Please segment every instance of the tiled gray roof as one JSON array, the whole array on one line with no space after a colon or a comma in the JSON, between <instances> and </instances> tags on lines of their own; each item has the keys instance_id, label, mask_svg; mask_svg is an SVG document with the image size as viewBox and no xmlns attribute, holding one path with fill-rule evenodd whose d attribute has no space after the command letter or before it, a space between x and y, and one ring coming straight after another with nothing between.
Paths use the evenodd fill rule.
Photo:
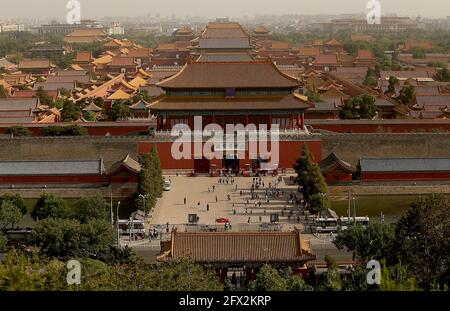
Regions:
<instances>
[{"instance_id":1,"label":"tiled gray roof","mask_svg":"<svg viewBox=\"0 0 450 311\"><path fill-rule=\"evenodd\" d=\"M49 91L58 90L63 88L69 91L73 90L75 86L75 83L73 82L58 82L54 83L48 82L41 82L35 84L34 89L36 89L36 90L40 87L41 87L45 90Z\"/></svg>"},{"instance_id":2,"label":"tiled gray roof","mask_svg":"<svg viewBox=\"0 0 450 311\"><path fill-rule=\"evenodd\" d=\"M361 170L363 172L435 172L450 171L450 158L363 158L360 160Z\"/></svg>"},{"instance_id":3,"label":"tiled gray roof","mask_svg":"<svg viewBox=\"0 0 450 311\"><path fill-rule=\"evenodd\" d=\"M19 124L32 123L34 119L32 116L16 116L14 117L0 117L0 124Z\"/></svg>"},{"instance_id":4,"label":"tiled gray roof","mask_svg":"<svg viewBox=\"0 0 450 311\"><path fill-rule=\"evenodd\" d=\"M82 174L87 175L96 175L101 174L104 170L102 160L80 160L78 161L0 161L0 176L17 175L27 176L34 175L78 175Z\"/></svg>"},{"instance_id":5,"label":"tiled gray roof","mask_svg":"<svg viewBox=\"0 0 450 311\"><path fill-rule=\"evenodd\" d=\"M16 99L9 98L5 99L0 99L0 118L1 116L2 111L24 111L32 109L35 109L37 105L37 100L36 98L24 99Z\"/></svg>"}]
</instances>

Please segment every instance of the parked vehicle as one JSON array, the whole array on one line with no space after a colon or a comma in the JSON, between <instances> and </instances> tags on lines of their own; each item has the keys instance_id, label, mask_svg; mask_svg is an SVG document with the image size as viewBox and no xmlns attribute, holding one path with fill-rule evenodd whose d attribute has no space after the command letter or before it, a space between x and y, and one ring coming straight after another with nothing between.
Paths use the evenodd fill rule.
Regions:
<instances>
[{"instance_id":1,"label":"parked vehicle","mask_svg":"<svg viewBox=\"0 0 450 311\"><path fill-rule=\"evenodd\" d=\"M342 230L348 229L347 228L351 225L355 224L359 225L366 226L369 224L370 218L368 217L340 217L340 225Z\"/></svg>"},{"instance_id":2,"label":"parked vehicle","mask_svg":"<svg viewBox=\"0 0 450 311\"><path fill-rule=\"evenodd\" d=\"M132 220L125 219L127 220L119 220L119 234L122 235L130 235L130 233L134 236L143 237L141 238L145 237L145 233L144 222L143 220Z\"/></svg>"},{"instance_id":3,"label":"parked vehicle","mask_svg":"<svg viewBox=\"0 0 450 311\"><path fill-rule=\"evenodd\" d=\"M166 191L170 191L171 189L171 182L168 180L164 180L163 186L163 190Z\"/></svg>"},{"instance_id":4,"label":"parked vehicle","mask_svg":"<svg viewBox=\"0 0 450 311\"><path fill-rule=\"evenodd\" d=\"M319 233L324 233L337 232L339 227L339 219L335 218L317 218L315 224L315 231Z\"/></svg>"}]
</instances>

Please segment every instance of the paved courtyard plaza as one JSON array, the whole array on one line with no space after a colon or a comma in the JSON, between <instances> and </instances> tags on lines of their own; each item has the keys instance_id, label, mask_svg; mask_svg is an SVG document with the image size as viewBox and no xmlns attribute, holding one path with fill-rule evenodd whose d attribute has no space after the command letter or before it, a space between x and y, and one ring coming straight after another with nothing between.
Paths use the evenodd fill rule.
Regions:
<instances>
[{"instance_id":1,"label":"paved courtyard plaza","mask_svg":"<svg viewBox=\"0 0 450 311\"><path fill-rule=\"evenodd\" d=\"M278 176L270 176L262 177L259 189L255 189L253 200L251 190L254 177L229 177L227 182L227 177L188 177L166 176L172 183L172 190L164 192L163 198L158 203L153 213L151 221L152 225L160 224L183 225L188 222L188 214L197 214L199 218L198 225L216 225L216 219L226 218L231 222L232 230L239 230L240 225L248 226L249 224L256 227L263 223L270 224L270 214L279 213L279 224L283 224L283 231L296 228L303 229L302 222L298 223L297 217L301 217L301 206L289 201L289 195L296 192L298 186L288 185L284 182L290 178L286 176L280 176L282 180L276 188L281 190L278 198L269 194L267 203L266 190L269 186L277 184ZM221 178L223 183L218 183ZM186 197L186 204L183 202Z\"/></svg>"}]
</instances>

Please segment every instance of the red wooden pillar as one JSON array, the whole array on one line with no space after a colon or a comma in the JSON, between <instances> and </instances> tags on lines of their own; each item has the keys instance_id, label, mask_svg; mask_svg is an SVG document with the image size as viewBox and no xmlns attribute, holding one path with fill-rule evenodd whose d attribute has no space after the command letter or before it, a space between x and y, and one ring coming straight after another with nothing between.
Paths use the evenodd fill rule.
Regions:
<instances>
[{"instance_id":1,"label":"red wooden pillar","mask_svg":"<svg viewBox=\"0 0 450 311\"><path fill-rule=\"evenodd\" d=\"M161 119L161 116L157 116L157 131L160 131L161 129L161 121L160 123Z\"/></svg>"},{"instance_id":2,"label":"red wooden pillar","mask_svg":"<svg viewBox=\"0 0 450 311\"><path fill-rule=\"evenodd\" d=\"M290 119L290 129L294 128L293 127L293 115L291 112Z\"/></svg>"},{"instance_id":3,"label":"red wooden pillar","mask_svg":"<svg viewBox=\"0 0 450 311\"><path fill-rule=\"evenodd\" d=\"M300 115L298 112L296 115L296 128L299 129L300 127Z\"/></svg>"},{"instance_id":4,"label":"red wooden pillar","mask_svg":"<svg viewBox=\"0 0 450 311\"><path fill-rule=\"evenodd\" d=\"M191 115L189 115L189 122L188 120L189 126L192 132L194 129L193 120L193 116Z\"/></svg>"},{"instance_id":5,"label":"red wooden pillar","mask_svg":"<svg viewBox=\"0 0 450 311\"><path fill-rule=\"evenodd\" d=\"M301 115L301 129L304 130L305 128L305 116L303 112Z\"/></svg>"},{"instance_id":6,"label":"red wooden pillar","mask_svg":"<svg viewBox=\"0 0 450 311\"><path fill-rule=\"evenodd\" d=\"M249 123L249 116L247 113L245 116L246 124L244 125L248 125Z\"/></svg>"},{"instance_id":7,"label":"red wooden pillar","mask_svg":"<svg viewBox=\"0 0 450 311\"><path fill-rule=\"evenodd\" d=\"M272 125L272 114L269 114L269 120L268 129L271 129Z\"/></svg>"},{"instance_id":8,"label":"red wooden pillar","mask_svg":"<svg viewBox=\"0 0 450 311\"><path fill-rule=\"evenodd\" d=\"M212 123L216 123L215 120L215 113L212 113Z\"/></svg>"}]
</instances>

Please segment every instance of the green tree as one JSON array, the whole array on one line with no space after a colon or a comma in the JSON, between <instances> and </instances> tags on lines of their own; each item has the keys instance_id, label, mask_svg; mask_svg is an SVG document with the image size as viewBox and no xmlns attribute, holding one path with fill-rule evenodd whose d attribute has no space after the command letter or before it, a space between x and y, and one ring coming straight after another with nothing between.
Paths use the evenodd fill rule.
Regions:
<instances>
[{"instance_id":1,"label":"green tree","mask_svg":"<svg viewBox=\"0 0 450 311\"><path fill-rule=\"evenodd\" d=\"M440 70L436 73L435 78L436 80L442 82L450 82L450 74L448 69L446 68Z\"/></svg>"},{"instance_id":2,"label":"green tree","mask_svg":"<svg viewBox=\"0 0 450 311\"><path fill-rule=\"evenodd\" d=\"M84 224L80 224L76 219L59 219L49 218L47 219L38 221L33 231L32 238L33 243L40 248L40 253L48 257L68 258L71 257L91 257L95 258L110 251L111 245L115 244L115 233L110 223L104 220L95 219L91 220Z\"/></svg>"},{"instance_id":3,"label":"green tree","mask_svg":"<svg viewBox=\"0 0 450 311\"><path fill-rule=\"evenodd\" d=\"M13 228L22 218L22 214L19 208L14 205L11 201L3 201L0 207L0 230L4 231L9 228Z\"/></svg>"},{"instance_id":4,"label":"green tree","mask_svg":"<svg viewBox=\"0 0 450 311\"><path fill-rule=\"evenodd\" d=\"M401 263L405 265L417 279L419 285L425 289L435 288L439 280L449 271L450 253L450 214L448 213L450 204L447 198L442 195L431 195L427 197L421 197L417 201L413 202L407 212L398 222L395 229L395 249Z\"/></svg>"},{"instance_id":5,"label":"green tree","mask_svg":"<svg viewBox=\"0 0 450 311\"><path fill-rule=\"evenodd\" d=\"M423 49L419 48L415 48L412 50L413 58L418 59L422 59L426 58L426 51Z\"/></svg>"},{"instance_id":6,"label":"green tree","mask_svg":"<svg viewBox=\"0 0 450 311\"><path fill-rule=\"evenodd\" d=\"M75 53L70 53L63 55L59 55L55 57L52 58L52 63L56 65L58 68L62 69L66 69L70 67L75 59Z\"/></svg>"},{"instance_id":7,"label":"green tree","mask_svg":"<svg viewBox=\"0 0 450 311\"><path fill-rule=\"evenodd\" d=\"M393 244L395 239L394 230L394 226L390 225L374 223L375 224L370 224L366 227L359 225L351 225L345 230L339 232L335 238L334 243L338 249L346 249L354 253L354 257L363 261L368 261L372 259L376 259L378 260L391 257L391 253L393 249Z\"/></svg>"},{"instance_id":8,"label":"green tree","mask_svg":"<svg viewBox=\"0 0 450 311\"><path fill-rule=\"evenodd\" d=\"M99 107L102 108L104 108L104 101L103 97L95 97L93 100L94 104Z\"/></svg>"},{"instance_id":9,"label":"green tree","mask_svg":"<svg viewBox=\"0 0 450 311\"><path fill-rule=\"evenodd\" d=\"M53 99L43 87L39 87L36 92L36 96L38 97L40 103L44 105L46 105L50 107L54 107L55 104L54 103Z\"/></svg>"},{"instance_id":10,"label":"green tree","mask_svg":"<svg viewBox=\"0 0 450 311\"><path fill-rule=\"evenodd\" d=\"M155 191L155 185L154 185L151 159L150 154L144 154L140 156L140 161L142 168L139 174L138 187L138 191L135 200L137 206L141 209L147 212L155 206L157 198L157 195ZM142 195L146 201L145 210L144 210L144 206L141 206L142 200L138 195Z\"/></svg>"},{"instance_id":11,"label":"green tree","mask_svg":"<svg viewBox=\"0 0 450 311\"><path fill-rule=\"evenodd\" d=\"M306 95L310 101L314 102L315 103L322 102L322 101L321 97L319 93L314 91L315 90L309 90L308 88Z\"/></svg>"},{"instance_id":12,"label":"green tree","mask_svg":"<svg viewBox=\"0 0 450 311\"><path fill-rule=\"evenodd\" d=\"M399 81L396 77L392 76L389 77L389 82L387 92L386 90L385 94L395 94L395 86L398 85Z\"/></svg>"},{"instance_id":13,"label":"green tree","mask_svg":"<svg viewBox=\"0 0 450 311\"><path fill-rule=\"evenodd\" d=\"M400 264L390 267L386 265L385 261L382 261L381 279L381 283L379 287L380 291L416 291L420 290L416 280L404 265Z\"/></svg>"},{"instance_id":14,"label":"green tree","mask_svg":"<svg viewBox=\"0 0 450 311\"><path fill-rule=\"evenodd\" d=\"M32 135L28 128L21 126L11 126L13 127L8 127L5 132L6 134L11 135L15 137L27 137Z\"/></svg>"},{"instance_id":15,"label":"green tree","mask_svg":"<svg viewBox=\"0 0 450 311\"><path fill-rule=\"evenodd\" d=\"M88 134L87 129L81 126L74 124L76 125L64 126L66 127L60 126L49 126L41 129L41 132L43 136L83 136Z\"/></svg>"},{"instance_id":16,"label":"green tree","mask_svg":"<svg viewBox=\"0 0 450 311\"><path fill-rule=\"evenodd\" d=\"M355 119L359 118L359 107L357 107L355 101L351 100L344 102L344 104L342 107L340 112L339 113L339 117L342 119Z\"/></svg>"},{"instance_id":17,"label":"green tree","mask_svg":"<svg viewBox=\"0 0 450 311\"><path fill-rule=\"evenodd\" d=\"M342 290L343 286L343 283L340 274L338 270L338 267L334 259L327 255L326 257L325 255L325 260L327 264L327 271L322 275L322 279L319 287L321 290L332 291L338 291Z\"/></svg>"},{"instance_id":18,"label":"green tree","mask_svg":"<svg viewBox=\"0 0 450 311\"><path fill-rule=\"evenodd\" d=\"M152 280L154 281L151 288L154 290L160 290L165 291L169 290L184 291L216 291L224 289L218 280L217 276L210 271L206 270L201 265L196 265L191 262L186 260L182 260L171 264L160 265L158 270L153 270L153 276Z\"/></svg>"},{"instance_id":19,"label":"green tree","mask_svg":"<svg viewBox=\"0 0 450 311\"><path fill-rule=\"evenodd\" d=\"M21 211L22 215L25 215L27 212L27 208L25 202L22 197L18 194L11 195L9 194L5 194L1 196L0 197L0 207L3 203L4 202L10 202Z\"/></svg>"},{"instance_id":20,"label":"green tree","mask_svg":"<svg viewBox=\"0 0 450 311\"><path fill-rule=\"evenodd\" d=\"M297 182L301 188L301 191L306 202L310 202L309 201L313 195L321 194L325 194L327 192L328 188L319 166L318 164L314 162L312 154L310 152L307 144L303 144L301 157L297 161L294 167L295 171L297 174Z\"/></svg>"},{"instance_id":21,"label":"green tree","mask_svg":"<svg viewBox=\"0 0 450 311\"><path fill-rule=\"evenodd\" d=\"M151 165L152 177L154 185L154 191L157 197L162 197L163 191L163 179L161 167L160 160L158 155L157 146L154 144L151 151L150 152L150 157Z\"/></svg>"},{"instance_id":22,"label":"green tree","mask_svg":"<svg viewBox=\"0 0 450 311\"><path fill-rule=\"evenodd\" d=\"M139 209L144 209L142 198L138 195L144 195L147 199L145 206L146 212L150 210L155 206L157 199L162 196L163 190L163 180L161 167L156 145L153 145L151 152L149 154L145 154L140 157L140 161L142 168L139 177L138 190L137 194L135 198L135 202Z\"/></svg>"},{"instance_id":23,"label":"green tree","mask_svg":"<svg viewBox=\"0 0 450 311\"><path fill-rule=\"evenodd\" d=\"M96 116L94 112L90 111L86 111L84 112L83 113L83 118L87 121L93 122L96 121Z\"/></svg>"},{"instance_id":24,"label":"green tree","mask_svg":"<svg viewBox=\"0 0 450 311\"><path fill-rule=\"evenodd\" d=\"M87 223L89 220L98 219L109 221L110 219L110 207L106 201L100 196L90 197L82 198L76 201L74 205L74 218L83 223Z\"/></svg>"},{"instance_id":25,"label":"green tree","mask_svg":"<svg viewBox=\"0 0 450 311\"><path fill-rule=\"evenodd\" d=\"M401 90L397 99L401 104L406 105L413 104L415 101L416 94L415 93L415 87L412 85L407 85L405 82L405 84Z\"/></svg>"},{"instance_id":26,"label":"green tree","mask_svg":"<svg viewBox=\"0 0 450 311\"><path fill-rule=\"evenodd\" d=\"M354 118L370 119L374 117L376 113L377 109L375 104L375 100L372 96L364 94L364 95L355 97L345 103L340 112L341 119L356 119Z\"/></svg>"},{"instance_id":27,"label":"green tree","mask_svg":"<svg viewBox=\"0 0 450 311\"><path fill-rule=\"evenodd\" d=\"M359 110L359 114L362 119L369 119L373 118L376 114L377 110L377 108L375 104L375 98L369 95L364 94L361 98L361 100L359 104L360 109Z\"/></svg>"},{"instance_id":28,"label":"green tree","mask_svg":"<svg viewBox=\"0 0 450 311\"><path fill-rule=\"evenodd\" d=\"M72 101L68 99L65 99L63 103L63 111L62 116L64 121L68 122L73 121L75 121L79 119L81 115L81 111L79 106L77 105Z\"/></svg>"},{"instance_id":29,"label":"green tree","mask_svg":"<svg viewBox=\"0 0 450 311\"><path fill-rule=\"evenodd\" d=\"M270 265L264 264L258 272L256 280L252 281L249 285L249 289L255 291L308 291L312 290L312 287L306 284L303 279L299 276L293 275L292 270L287 270L280 274L279 271Z\"/></svg>"},{"instance_id":30,"label":"green tree","mask_svg":"<svg viewBox=\"0 0 450 311\"><path fill-rule=\"evenodd\" d=\"M32 216L34 220L41 220L49 218L58 218L65 219L70 218L71 212L66 201L62 198L49 194L42 194L37 201L32 212Z\"/></svg>"},{"instance_id":31,"label":"green tree","mask_svg":"<svg viewBox=\"0 0 450 311\"><path fill-rule=\"evenodd\" d=\"M61 95L67 98L70 98L72 95L70 91L64 88L62 88L58 89L58 90L60 94Z\"/></svg>"},{"instance_id":32,"label":"green tree","mask_svg":"<svg viewBox=\"0 0 450 311\"><path fill-rule=\"evenodd\" d=\"M117 102L112 105L111 109L107 113L110 120L115 121L122 119L126 119L126 118L131 116L130 108L129 107L126 103L122 102Z\"/></svg>"},{"instance_id":33,"label":"green tree","mask_svg":"<svg viewBox=\"0 0 450 311\"><path fill-rule=\"evenodd\" d=\"M325 195L324 193L317 193L310 196L308 201L306 207L309 212L310 213L314 215L321 213L321 212L330 207L330 203L328 199Z\"/></svg>"},{"instance_id":34,"label":"green tree","mask_svg":"<svg viewBox=\"0 0 450 311\"><path fill-rule=\"evenodd\" d=\"M363 83L365 85L371 87L376 87L378 83L378 74L376 70L372 68L368 68L365 79Z\"/></svg>"},{"instance_id":35,"label":"green tree","mask_svg":"<svg viewBox=\"0 0 450 311\"><path fill-rule=\"evenodd\" d=\"M6 250L6 246L8 241L6 237L0 232L0 252L4 252Z\"/></svg>"}]
</instances>

